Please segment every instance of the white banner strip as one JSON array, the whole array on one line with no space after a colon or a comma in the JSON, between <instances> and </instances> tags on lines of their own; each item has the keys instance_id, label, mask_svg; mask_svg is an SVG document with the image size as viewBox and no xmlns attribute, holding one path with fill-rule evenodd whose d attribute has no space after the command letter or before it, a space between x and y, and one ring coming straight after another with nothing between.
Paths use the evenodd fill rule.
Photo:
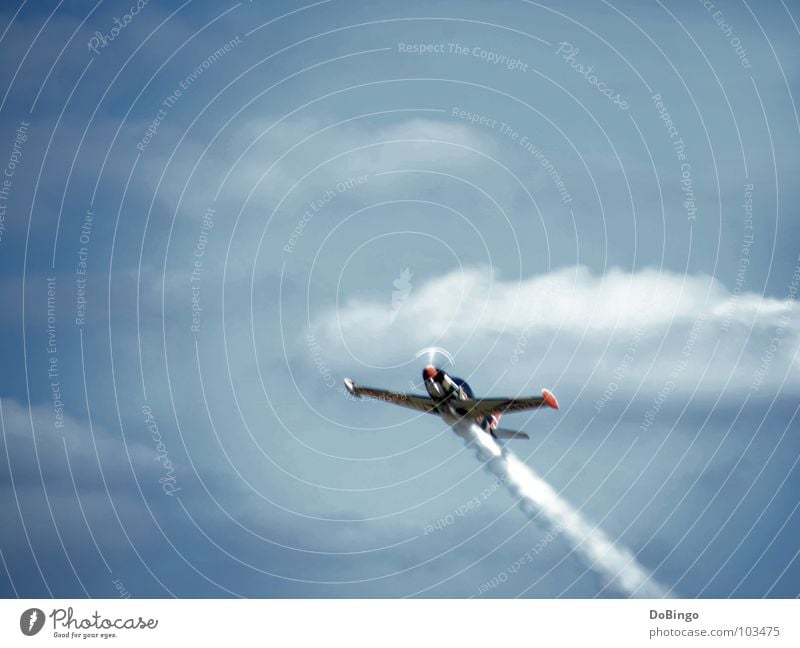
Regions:
<instances>
[{"instance_id":1,"label":"white banner strip","mask_svg":"<svg viewBox=\"0 0 800 648\"><path fill-rule=\"evenodd\" d=\"M374 648L442 645L495 647L505 642L523 642L527 646L550 645L669 646L800 646L800 603L796 600L336 600L0 600L0 646L67 645L92 645L96 642L117 646L175 646L221 642L233 645L323 646L369 647Z\"/></svg>"}]
</instances>

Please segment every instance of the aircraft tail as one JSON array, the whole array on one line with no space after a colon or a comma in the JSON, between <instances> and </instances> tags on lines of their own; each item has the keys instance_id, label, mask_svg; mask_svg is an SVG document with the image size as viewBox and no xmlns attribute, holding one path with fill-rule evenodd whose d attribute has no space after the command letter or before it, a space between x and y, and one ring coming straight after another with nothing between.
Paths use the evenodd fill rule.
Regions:
<instances>
[{"instance_id":1,"label":"aircraft tail","mask_svg":"<svg viewBox=\"0 0 800 648\"><path fill-rule=\"evenodd\" d=\"M492 436L498 439L530 439L529 435L525 433L507 429L501 428L496 428L491 431Z\"/></svg>"}]
</instances>

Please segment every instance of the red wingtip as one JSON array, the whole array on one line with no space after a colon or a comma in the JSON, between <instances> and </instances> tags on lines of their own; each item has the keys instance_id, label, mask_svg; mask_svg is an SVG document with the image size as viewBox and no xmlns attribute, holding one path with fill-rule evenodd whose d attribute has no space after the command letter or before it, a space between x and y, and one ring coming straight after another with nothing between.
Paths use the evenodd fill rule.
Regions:
<instances>
[{"instance_id":1,"label":"red wingtip","mask_svg":"<svg viewBox=\"0 0 800 648\"><path fill-rule=\"evenodd\" d=\"M557 400L553 394L553 393L546 389L542 389L542 393L545 403L553 409L558 410L559 406Z\"/></svg>"}]
</instances>

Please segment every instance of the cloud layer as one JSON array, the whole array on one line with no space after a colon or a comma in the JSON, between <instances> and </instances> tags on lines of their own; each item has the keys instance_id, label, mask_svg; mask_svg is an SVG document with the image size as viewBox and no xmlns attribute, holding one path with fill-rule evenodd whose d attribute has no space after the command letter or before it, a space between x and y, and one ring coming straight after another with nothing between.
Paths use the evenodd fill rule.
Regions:
<instances>
[{"instance_id":1,"label":"cloud layer","mask_svg":"<svg viewBox=\"0 0 800 648\"><path fill-rule=\"evenodd\" d=\"M627 386L635 387L644 378L656 385L677 372L680 384L719 387L726 382L731 390L747 390L764 384L797 387L797 316L794 299L767 298L752 292L731 292L713 277L686 275L648 269L631 273L614 269L601 276L579 266L563 268L543 275L515 280L493 277L489 267L470 267L426 280L420 276L399 310L390 311L389 300L350 298L338 310L322 312L315 322L331 356L347 361L342 349L346 346L356 357L377 363L411 357L416 350L436 343L472 363L487 361L495 376L499 368L514 375L522 366L546 369L551 364L564 370L555 374L560 380L606 382L624 372ZM780 349L770 349L771 341L778 336ZM591 348L591 355L575 351Z\"/></svg>"}]
</instances>

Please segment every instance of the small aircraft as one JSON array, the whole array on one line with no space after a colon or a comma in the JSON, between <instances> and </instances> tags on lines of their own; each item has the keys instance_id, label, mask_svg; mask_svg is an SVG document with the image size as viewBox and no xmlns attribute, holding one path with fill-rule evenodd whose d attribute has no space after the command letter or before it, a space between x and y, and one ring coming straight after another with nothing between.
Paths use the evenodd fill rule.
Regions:
<instances>
[{"instance_id":1,"label":"small aircraft","mask_svg":"<svg viewBox=\"0 0 800 648\"><path fill-rule=\"evenodd\" d=\"M503 413L548 407L558 410L559 406L554 395L547 389L542 389L542 396L515 398L492 398L476 399L470 386L464 379L449 375L443 370L428 364L422 371L423 381L429 396L401 393L357 385L349 378L344 378L344 384L348 392L353 396L371 398L440 416L451 425L466 420L474 419L482 430L497 439L530 439L526 433L499 428L499 420Z\"/></svg>"}]
</instances>

